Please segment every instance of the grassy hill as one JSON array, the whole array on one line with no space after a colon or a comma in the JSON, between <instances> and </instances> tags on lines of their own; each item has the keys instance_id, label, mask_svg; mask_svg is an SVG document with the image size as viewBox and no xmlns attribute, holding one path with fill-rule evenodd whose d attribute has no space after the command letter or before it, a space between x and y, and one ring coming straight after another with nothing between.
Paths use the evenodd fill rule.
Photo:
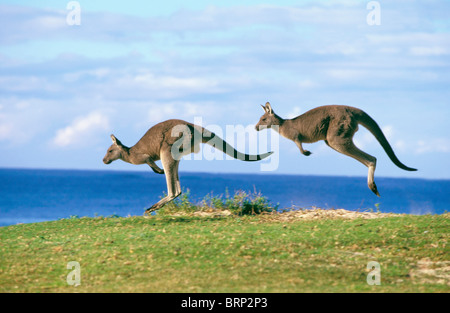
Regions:
<instances>
[{"instance_id":1,"label":"grassy hill","mask_svg":"<svg viewBox=\"0 0 450 313\"><path fill-rule=\"evenodd\" d=\"M330 216L330 211L316 210L293 213L268 213L256 215L226 214L216 211L210 214L206 210L187 214L171 212L150 217L104 218L73 218L50 222L9 226L0 228L0 292L300 292L450 292L450 256L447 242L450 230L449 215L401 216L346 214L340 209ZM380 285L369 285L367 264L373 260L380 264ZM73 269L66 264L74 260L80 264L80 286L70 286L67 281Z\"/></svg>"}]
</instances>

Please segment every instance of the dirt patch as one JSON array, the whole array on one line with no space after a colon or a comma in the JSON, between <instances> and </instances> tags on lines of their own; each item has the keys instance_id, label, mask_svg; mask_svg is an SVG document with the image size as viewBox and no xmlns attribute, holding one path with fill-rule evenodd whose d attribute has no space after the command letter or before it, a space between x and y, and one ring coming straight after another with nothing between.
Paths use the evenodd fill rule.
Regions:
<instances>
[{"instance_id":1,"label":"dirt patch","mask_svg":"<svg viewBox=\"0 0 450 313\"><path fill-rule=\"evenodd\" d=\"M210 217L221 217L228 216L232 215L232 212L228 210L212 210L208 211L198 211L193 213L193 216Z\"/></svg>"},{"instance_id":2,"label":"dirt patch","mask_svg":"<svg viewBox=\"0 0 450 313\"><path fill-rule=\"evenodd\" d=\"M257 216L261 218L261 219L269 221L276 221L285 222L303 220L334 219L356 219L360 218L365 219L372 219L396 216L400 216L399 214L387 213L361 212L351 211L343 209L324 209L315 208L311 209L293 210L282 212L263 213ZM229 210L208 210L206 211L198 211L190 214L180 213L172 214L175 216L181 216L185 215L205 217L223 217L233 215Z\"/></svg>"},{"instance_id":3,"label":"dirt patch","mask_svg":"<svg viewBox=\"0 0 450 313\"><path fill-rule=\"evenodd\" d=\"M450 261L438 261L434 262L427 258L418 261L416 267L409 272L410 276L415 284L444 284L450 287Z\"/></svg>"},{"instance_id":4,"label":"dirt patch","mask_svg":"<svg viewBox=\"0 0 450 313\"><path fill-rule=\"evenodd\" d=\"M307 209L288 211L280 213L273 213L262 216L271 220L277 220L285 222L291 221L302 220L308 220L331 219L350 219L350 220L362 218L363 219L372 219L388 217L399 216L398 214L386 213L363 212L351 211L343 209L324 209L315 208L311 209Z\"/></svg>"}]
</instances>

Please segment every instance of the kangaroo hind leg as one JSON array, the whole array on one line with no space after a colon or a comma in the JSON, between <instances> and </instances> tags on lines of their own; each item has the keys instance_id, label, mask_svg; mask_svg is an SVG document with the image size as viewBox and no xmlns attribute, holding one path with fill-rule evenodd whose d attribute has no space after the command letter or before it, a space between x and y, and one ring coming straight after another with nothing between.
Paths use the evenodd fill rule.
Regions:
<instances>
[{"instance_id":1,"label":"kangaroo hind leg","mask_svg":"<svg viewBox=\"0 0 450 313\"><path fill-rule=\"evenodd\" d=\"M175 160L171 157L170 152L168 153L162 154L161 160L163 165L166 178L167 187L168 193L166 197L165 197L145 211L145 214L148 214L163 207L164 205L178 197L181 193L181 191L178 174L178 170L179 160Z\"/></svg>"},{"instance_id":2,"label":"kangaroo hind leg","mask_svg":"<svg viewBox=\"0 0 450 313\"><path fill-rule=\"evenodd\" d=\"M380 195L377 189L377 187L374 181L374 174L376 167L376 158L362 151L355 146L351 138L347 138L343 139L339 138L339 140L334 139L330 139L325 141L330 147L339 152L343 154L351 157L357 160L363 164L368 167L368 186L370 190L379 197Z\"/></svg>"}]
</instances>

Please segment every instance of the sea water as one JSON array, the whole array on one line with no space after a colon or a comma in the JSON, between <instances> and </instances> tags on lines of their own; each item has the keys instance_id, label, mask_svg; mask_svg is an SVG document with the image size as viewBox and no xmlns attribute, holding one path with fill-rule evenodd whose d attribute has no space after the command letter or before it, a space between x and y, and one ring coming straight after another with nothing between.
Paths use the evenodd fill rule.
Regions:
<instances>
[{"instance_id":1,"label":"sea water","mask_svg":"<svg viewBox=\"0 0 450 313\"><path fill-rule=\"evenodd\" d=\"M232 195L239 189L250 193L258 191L273 204L283 208L299 209L317 207L326 209L341 208L358 211L377 210L384 212L415 214L442 214L449 209L450 180L405 179L376 177L376 181L381 197L375 196L367 187L365 177L310 176L295 175L202 173L180 172L182 190L189 190L191 199L198 202L207 195L224 196L227 192ZM76 216L108 216L112 215L125 216L142 215L145 209L158 201L166 191L165 175L157 175L152 172L67 170L9 169L0 169L0 226L54 220Z\"/></svg>"}]
</instances>

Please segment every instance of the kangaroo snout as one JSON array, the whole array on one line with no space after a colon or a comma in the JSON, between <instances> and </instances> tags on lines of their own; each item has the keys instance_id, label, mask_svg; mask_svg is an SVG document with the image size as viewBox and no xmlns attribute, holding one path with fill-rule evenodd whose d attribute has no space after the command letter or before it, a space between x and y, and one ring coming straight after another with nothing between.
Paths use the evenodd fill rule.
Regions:
<instances>
[{"instance_id":1,"label":"kangaroo snout","mask_svg":"<svg viewBox=\"0 0 450 313\"><path fill-rule=\"evenodd\" d=\"M110 164L111 162L111 160L106 159L108 158L103 158L103 163L106 164Z\"/></svg>"},{"instance_id":2,"label":"kangaroo snout","mask_svg":"<svg viewBox=\"0 0 450 313\"><path fill-rule=\"evenodd\" d=\"M256 131L259 131L270 128L270 126L266 125L261 125L258 123L255 127Z\"/></svg>"}]
</instances>

